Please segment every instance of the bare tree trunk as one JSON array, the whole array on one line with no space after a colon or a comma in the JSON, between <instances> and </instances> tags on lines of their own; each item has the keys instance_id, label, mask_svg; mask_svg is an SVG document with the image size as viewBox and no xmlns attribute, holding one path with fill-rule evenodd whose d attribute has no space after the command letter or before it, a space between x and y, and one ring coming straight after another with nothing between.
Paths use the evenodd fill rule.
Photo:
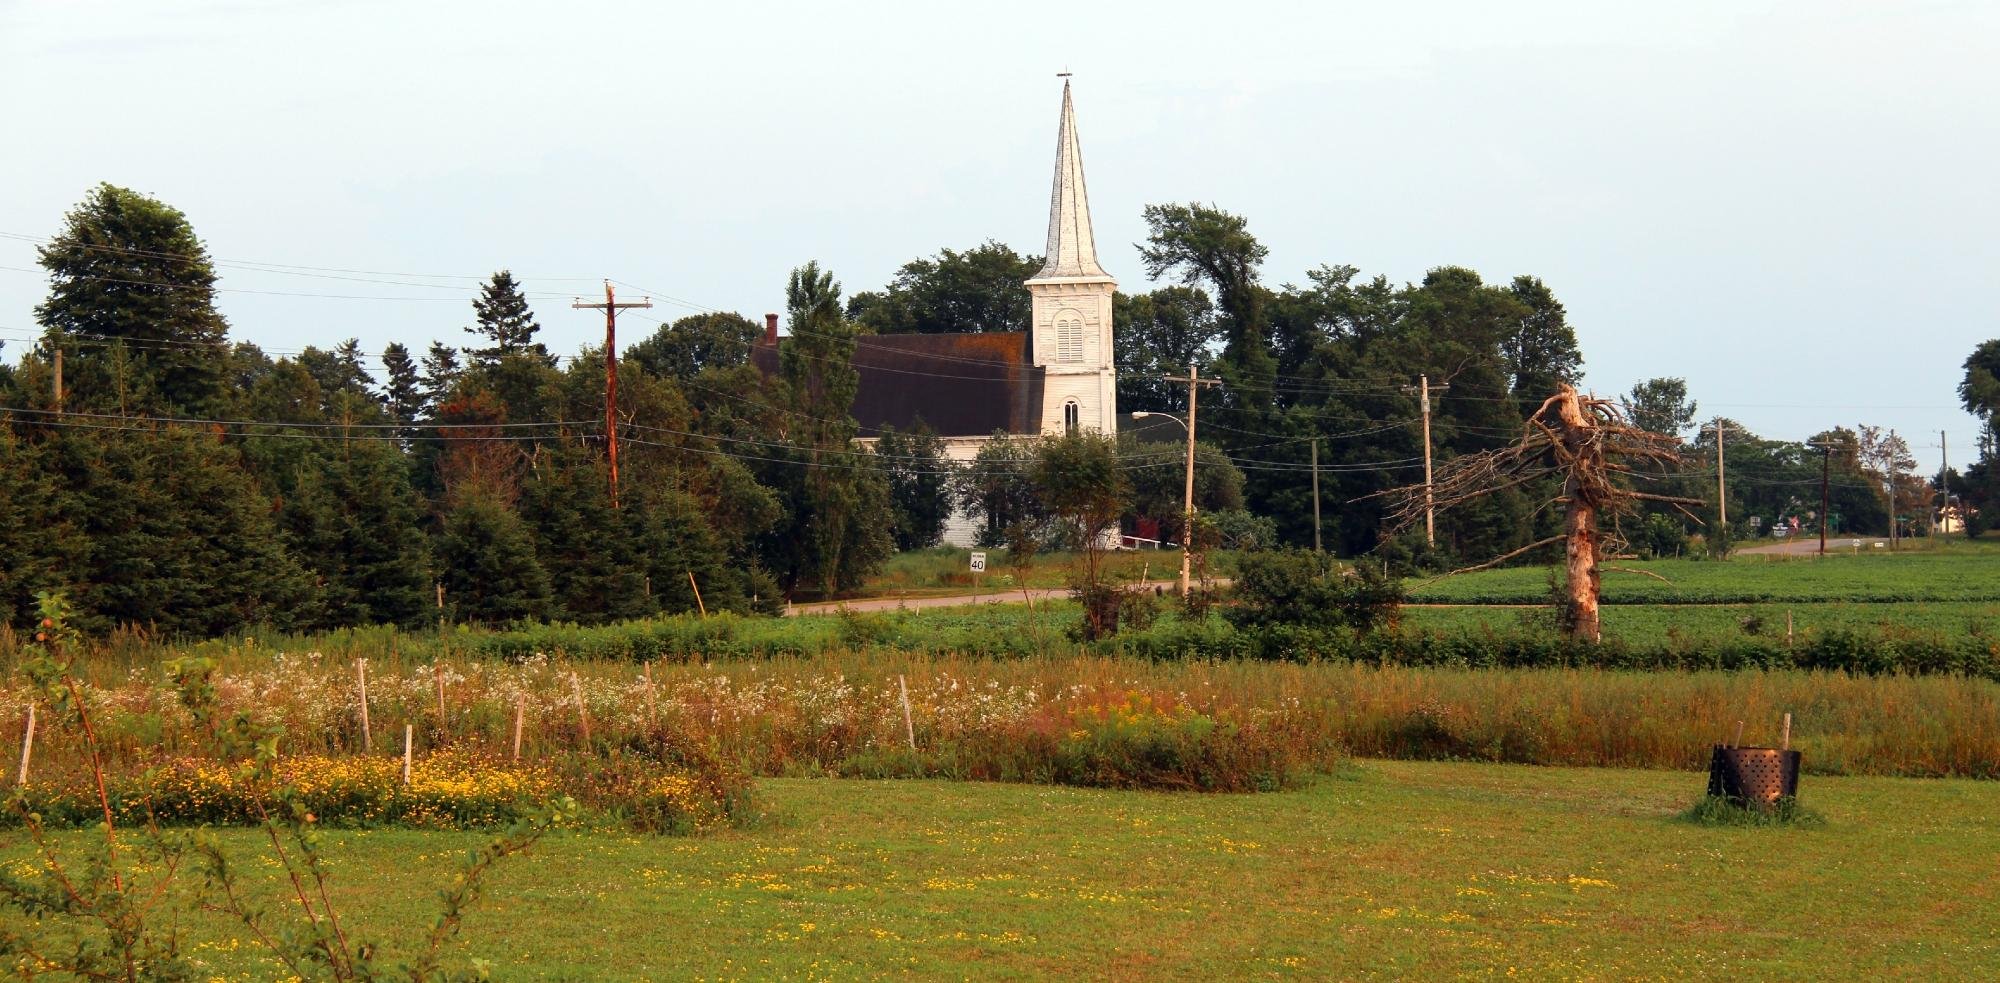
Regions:
<instances>
[{"instance_id":1,"label":"bare tree trunk","mask_svg":"<svg viewBox=\"0 0 2000 983\"><path fill-rule=\"evenodd\" d=\"M1594 642L1600 641L1599 595L1600 591L1600 573L1597 561L1596 509L1573 496L1567 517L1567 558L1566 585L1572 610L1572 636Z\"/></svg>"},{"instance_id":2,"label":"bare tree trunk","mask_svg":"<svg viewBox=\"0 0 2000 983\"><path fill-rule=\"evenodd\" d=\"M1560 540L1566 542L1566 575L1559 599L1571 636L1594 643L1600 640L1600 556L1617 552L1623 541L1615 518L1632 511L1634 502L1647 501L1682 506L1703 504L1697 499L1643 492L1620 483L1622 476L1679 465L1678 438L1648 431L1629 424L1612 401L1580 396L1572 386L1563 385L1528 416L1522 437L1510 446L1448 460L1436 479L1398 489L1391 531L1399 534L1423 520L1434 508L1451 508L1553 476L1565 479L1562 494L1550 502L1566 507L1563 532L1516 549L1494 560L1455 571L1460 573L1489 567Z\"/></svg>"},{"instance_id":3,"label":"bare tree trunk","mask_svg":"<svg viewBox=\"0 0 2000 983\"><path fill-rule=\"evenodd\" d=\"M1599 599L1600 595L1600 573L1597 561L1597 509L1589 489L1573 476L1565 485L1570 508L1567 515L1567 559L1566 584L1572 610L1572 636L1594 642L1600 641ZM1591 438L1592 424L1585 415L1575 390L1565 385L1560 393L1556 407L1564 442L1572 448L1579 466L1575 474L1602 474L1603 461Z\"/></svg>"}]
</instances>

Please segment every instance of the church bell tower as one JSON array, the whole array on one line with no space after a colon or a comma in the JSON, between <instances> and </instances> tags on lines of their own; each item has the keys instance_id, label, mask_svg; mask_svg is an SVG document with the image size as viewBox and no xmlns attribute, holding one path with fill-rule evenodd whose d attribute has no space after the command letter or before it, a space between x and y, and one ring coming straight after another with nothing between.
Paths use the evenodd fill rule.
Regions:
<instances>
[{"instance_id":1,"label":"church bell tower","mask_svg":"<svg viewBox=\"0 0 2000 983\"><path fill-rule=\"evenodd\" d=\"M1044 266L1024 284L1032 296L1032 353L1034 364L1044 369L1043 433L1060 433L1070 429L1090 429L1109 435L1116 433L1116 390L1112 306L1116 281L1098 265L1069 83L1065 74Z\"/></svg>"}]
</instances>

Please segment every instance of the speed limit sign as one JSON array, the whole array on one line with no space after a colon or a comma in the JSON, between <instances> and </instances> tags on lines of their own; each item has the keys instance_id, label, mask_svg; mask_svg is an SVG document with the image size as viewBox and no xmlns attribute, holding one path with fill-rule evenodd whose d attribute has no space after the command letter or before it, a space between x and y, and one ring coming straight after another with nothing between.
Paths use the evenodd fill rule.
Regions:
<instances>
[{"instance_id":1,"label":"speed limit sign","mask_svg":"<svg viewBox=\"0 0 2000 983\"><path fill-rule=\"evenodd\" d=\"M986 569L987 555L983 552L972 552L970 555L970 571L974 573L983 573Z\"/></svg>"}]
</instances>

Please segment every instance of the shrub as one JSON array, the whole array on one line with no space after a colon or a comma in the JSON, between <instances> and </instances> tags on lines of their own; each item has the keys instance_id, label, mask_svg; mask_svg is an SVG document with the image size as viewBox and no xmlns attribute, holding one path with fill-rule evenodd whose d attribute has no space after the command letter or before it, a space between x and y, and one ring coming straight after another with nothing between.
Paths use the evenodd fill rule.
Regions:
<instances>
[{"instance_id":1,"label":"shrub","mask_svg":"<svg viewBox=\"0 0 2000 983\"><path fill-rule=\"evenodd\" d=\"M1069 633L1073 641L1088 642L1111 637L1123 629L1143 631L1151 626L1158 614L1159 606L1149 590L1144 588L1125 588L1102 581L1094 583L1079 583L1071 587L1072 596L1083 607L1083 618Z\"/></svg>"},{"instance_id":2,"label":"shrub","mask_svg":"<svg viewBox=\"0 0 2000 983\"><path fill-rule=\"evenodd\" d=\"M1401 582L1366 563L1346 572L1330 556L1306 551L1245 554L1239 560L1233 595L1239 604L1227 612L1230 620L1239 626L1292 625L1322 629L1344 626L1360 633L1393 619L1405 597Z\"/></svg>"},{"instance_id":3,"label":"shrub","mask_svg":"<svg viewBox=\"0 0 2000 983\"><path fill-rule=\"evenodd\" d=\"M1329 737L1310 737L1277 714L1254 719L1220 711L1208 715L1179 704L1169 695L1128 692L1123 700L1046 707L1023 734L986 734L957 752L958 764L974 778L1026 781L1093 787L1230 792L1271 791L1294 786L1310 773L1326 771L1345 757L1337 742Z\"/></svg>"}]
</instances>

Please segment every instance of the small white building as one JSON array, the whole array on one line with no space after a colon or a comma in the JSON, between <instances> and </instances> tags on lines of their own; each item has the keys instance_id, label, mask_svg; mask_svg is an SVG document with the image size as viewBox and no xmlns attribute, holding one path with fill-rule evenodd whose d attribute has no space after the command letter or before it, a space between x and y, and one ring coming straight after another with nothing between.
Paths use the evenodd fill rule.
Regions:
<instances>
[{"instance_id":1,"label":"small white building","mask_svg":"<svg viewBox=\"0 0 2000 983\"><path fill-rule=\"evenodd\" d=\"M904 433L924 424L944 439L946 457L968 463L995 435L1034 436L1083 428L1113 435L1117 429L1116 380L1112 305L1116 282L1098 262L1070 88L1064 81L1044 265L1025 285L1032 295L1031 329L1026 332L940 333L860 336L852 360L860 381L852 412L867 445L887 427ZM972 516L956 513L946 526L945 544L972 546L980 529ZM776 371L778 338L774 315L752 360L767 372Z\"/></svg>"}]
</instances>

